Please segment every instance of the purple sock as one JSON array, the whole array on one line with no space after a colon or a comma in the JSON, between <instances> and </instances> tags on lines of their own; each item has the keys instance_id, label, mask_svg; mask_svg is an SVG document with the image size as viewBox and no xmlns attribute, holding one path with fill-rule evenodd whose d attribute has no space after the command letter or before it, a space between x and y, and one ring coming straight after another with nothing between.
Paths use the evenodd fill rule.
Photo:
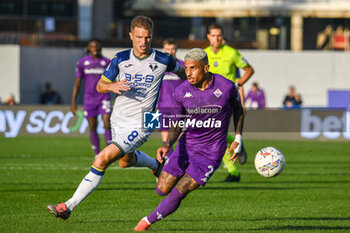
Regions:
<instances>
[{"instance_id":1,"label":"purple sock","mask_svg":"<svg viewBox=\"0 0 350 233\"><path fill-rule=\"evenodd\" d=\"M109 129L105 129L105 133L104 133L106 144L107 145L109 145L110 144L112 139L111 134L111 130Z\"/></svg>"},{"instance_id":2,"label":"purple sock","mask_svg":"<svg viewBox=\"0 0 350 233\"><path fill-rule=\"evenodd\" d=\"M92 148L96 156L100 151L100 148L99 137L96 131L91 131L90 134L90 139L92 146Z\"/></svg>"},{"instance_id":3,"label":"purple sock","mask_svg":"<svg viewBox=\"0 0 350 233\"><path fill-rule=\"evenodd\" d=\"M147 217L148 221L152 224L156 222L161 220L175 211L176 211L179 206L180 206L181 202L185 197L186 196L182 194L175 188L173 188L170 195L161 201L157 208L149 215Z\"/></svg>"},{"instance_id":4,"label":"purple sock","mask_svg":"<svg viewBox=\"0 0 350 233\"><path fill-rule=\"evenodd\" d=\"M158 195L163 196L169 195L167 194L169 193L165 193L158 189L158 187L156 184L156 190L158 194Z\"/></svg>"}]
</instances>

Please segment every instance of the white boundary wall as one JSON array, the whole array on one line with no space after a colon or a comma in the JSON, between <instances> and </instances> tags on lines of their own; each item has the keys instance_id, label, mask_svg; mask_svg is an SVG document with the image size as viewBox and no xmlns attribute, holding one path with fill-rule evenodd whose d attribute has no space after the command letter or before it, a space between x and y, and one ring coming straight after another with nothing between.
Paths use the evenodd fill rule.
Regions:
<instances>
[{"instance_id":1,"label":"white boundary wall","mask_svg":"<svg viewBox=\"0 0 350 233\"><path fill-rule=\"evenodd\" d=\"M329 89L336 90L350 90L350 53L346 52L302 51L304 52L240 50L243 56L251 63L255 70L255 73L245 86L246 94L250 88L252 82L257 81L265 92L267 103L267 107L282 107L282 101L290 85L295 85L297 90L302 96L305 107L326 107L328 103L328 98L327 94ZM31 104L37 104L39 86L42 87L44 83L51 80L55 89L63 95L64 104L70 104L71 92L75 75L74 68L78 58L83 53L83 49L61 48L20 48L19 46L1 45L0 52L3 56L0 59L0 96L3 102L12 92L17 99L22 98L22 103ZM113 58L116 52L126 49L124 48L104 48L103 53L106 57ZM64 59L56 59L48 65L38 64L37 68L34 64L23 61L46 61L50 58L65 57ZM183 59L188 50L180 48L177 55L179 59ZM51 74L49 75L37 75L35 69L40 70L40 74ZM25 90L26 101L20 96ZM21 84L19 80L23 80L25 88L20 86ZM32 97L29 95L36 95Z\"/></svg>"},{"instance_id":2,"label":"white boundary wall","mask_svg":"<svg viewBox=\"0 0 350 233\"><path fill-rule=\"evenodd\" d=\"M16 101L20 100L20 46L16 45L0 45L0 55L1 53L0 60L0 94L1 102L4 102L10 95L14 95Z\"/></svg>"}]
</instances>

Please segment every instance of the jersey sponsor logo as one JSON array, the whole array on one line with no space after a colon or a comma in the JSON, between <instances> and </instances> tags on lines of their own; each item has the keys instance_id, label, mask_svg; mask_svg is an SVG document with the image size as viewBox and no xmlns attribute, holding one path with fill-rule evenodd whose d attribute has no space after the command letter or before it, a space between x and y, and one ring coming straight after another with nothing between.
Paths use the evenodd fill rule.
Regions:
<instances>
[{"instance_id":1,"label":"jersey sponsor logo","mask_svg":"<svg viewBox=\"0 0 350 233\"><path fill-rule=\"evenodd\" d=\"M125 73L125 79L129 82L131 82L131 86L130 87L142 86L147 88L151 87L151 85L154 80L154 76L152 75L148 75L144 76L141 74L132 75L132 74Z\"/></svg>"},{"instance_id":2,"label":"jersey sponsor logo","mask_svg":"<svg viewBox=\"0 0 350 233\"><path fill-rule=\"evenodd\" d=\"M84 69L84 73L87 74L103 74L104 70L103 68L91 68L89 69Z\"/></svg>"},{"instance_id":3,"label":"jersey sponsor logo","mask_svg":"<svg viewBox=\"0 0 350 233\"><path fill-rule=\"evenodd\" d=\"M219 105L206 105L208 106L204 106L192 108L186 108L186 112L189 114L211 114L220 112L222 109L223 108Z\"/></svg>"},{"instance_id":4,"label":"jersey sponsor logo","mask_svg":"<svg viewBox=\"0 0 350 233\"><path fill-rule=\"evenodd\" d=\"M158 65L154 63L152 63L149 65L149 69L150 67L153 72L158 68Z\"/></svg>"},{"instance_id":5,"label":"jersey sponsor logo","mask_svg":"<svg viewBox=\"0 0 350 233\"><path fill-rule=\"evenodd\" d=\"M186 93L183 98L188 98L193 97L191 93L190 92L186 92Z\"/></svg>"},{"instance_id":6,"label":"jersey sponsor logo","mask_svg":"<svg viewBox=\"0 0 350 233\"><path fill-rule=\"evenodd\" d=\"M144 112L143 117L143 125L145 129L159 129L160 127L160 118L161 114L158 109L156 112L154 111L149 112L149 111Z\"/></svg>"},{"instance_id":7,"label":"jersey sponsor logo","mask_svg":"<svg viewBox=\"0 0 350 233\"><path fill-rule=\"evenodd\" d=\"M214 91L214 95L218 98L223 94L221 90L219 88Z\"/></svg>"}]
</instances>

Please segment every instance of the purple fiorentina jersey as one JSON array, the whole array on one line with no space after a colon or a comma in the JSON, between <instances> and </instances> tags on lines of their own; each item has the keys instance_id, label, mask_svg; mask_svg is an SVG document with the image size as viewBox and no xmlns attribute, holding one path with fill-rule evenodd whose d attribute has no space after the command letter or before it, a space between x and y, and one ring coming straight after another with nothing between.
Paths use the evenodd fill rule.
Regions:
<instances>
[{"instance_id":1,"label":"purple fiorentina jersey","mask_svg":"<svg viewBox=\"0 0 350 233\"><path fill-rule=\"evenodd\" d=\"M162 84L161 86L159 98L158 103L158 107L162 113L169 113L171 112L170 108L172 108L175 88L185 81L179 77L175 74L171 72L166 72L163 78ZM176 59L176 60L182 68L183 66L184 68L184 62L180 60Z\"/></svg>"},{"instance_id":2,"label":"purple fiorentina jersey","mask_svg":"<svg viewBox=\"0 0 350 233\"><path fill-rule=\"evenodd\" d=\"M257 109L264 108L265 108L265 98L264 91L261 89L256 92L250 91L249 91L245 99L245 106L249 108L255 108L253 109L259 108Z\"/></svg>"},{"instance_id":3,"label":"purple fiorentina jersey","mask_svg":"<svg viewBox=\"0 0 350 233\"><path fill-rule=\"evenodd\" d=\"M174 112L176 119L182 121L176 116L184 115L188 115L188 118L184 120L187 128L182 138L186 140L185 144L187 152L190 157L203 156L211 160L221 160L227 147L227 136L230 118L232 113L232 108L236 108L241 106L241 103L237 88L233 82L220 75L213 74L211 83L206 89L202 91L192 85L187 81L183 83L175 90L174 97L174 106L175 104Z\"/></svg>"},{"instance_id":4,"label":"purple fiorentina jersey","mask_svg":"<svg viewBox=\"0 0 350 233\"><path fill-rule=\"evenodd\" d=\"M109 93L104 93L102 94L97 92L96 87L99 80L104 71L108 67L110 60L105 57L101 57L96 60L94 60L92 55L88 55L83 57L78 61L76 69L76 78L84 79L84 89L85 87L84 96L84 105L101 102L103 100L109 100L110 98Z\"/></svg>"}]
</instances>

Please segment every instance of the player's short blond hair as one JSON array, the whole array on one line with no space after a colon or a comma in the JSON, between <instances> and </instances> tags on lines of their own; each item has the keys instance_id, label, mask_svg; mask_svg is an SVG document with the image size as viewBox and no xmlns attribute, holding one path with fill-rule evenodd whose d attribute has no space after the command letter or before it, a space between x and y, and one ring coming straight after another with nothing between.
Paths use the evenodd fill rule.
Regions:
<instances>
[{"instance_id":1,"label":"player's short blond hair","mask_svg":"<svg viewBox=\"0 0 350 233\"><path fill-rule=\"evenodd\" d=\"M204 64L208 64L208 58L207 54L203 49L199 48L193 48L195 49L191 49L185 56L185 61L188 60L200 61L204 63Z\"/></svg>"},{"instance_id":2,"label":"player's short blond hair","mask_svg":"<svg viewBox=\"0 0 350 233\"><path fill-rule=\"evenodd\" d=\"M139 16L134 17L132 21L131 22L130 29L132 32L134 28L137 27L143 28L150 31L152 34L153 30L153 23L152 19L147 16L141 15Z\"/></svg>"}]
</instances>

